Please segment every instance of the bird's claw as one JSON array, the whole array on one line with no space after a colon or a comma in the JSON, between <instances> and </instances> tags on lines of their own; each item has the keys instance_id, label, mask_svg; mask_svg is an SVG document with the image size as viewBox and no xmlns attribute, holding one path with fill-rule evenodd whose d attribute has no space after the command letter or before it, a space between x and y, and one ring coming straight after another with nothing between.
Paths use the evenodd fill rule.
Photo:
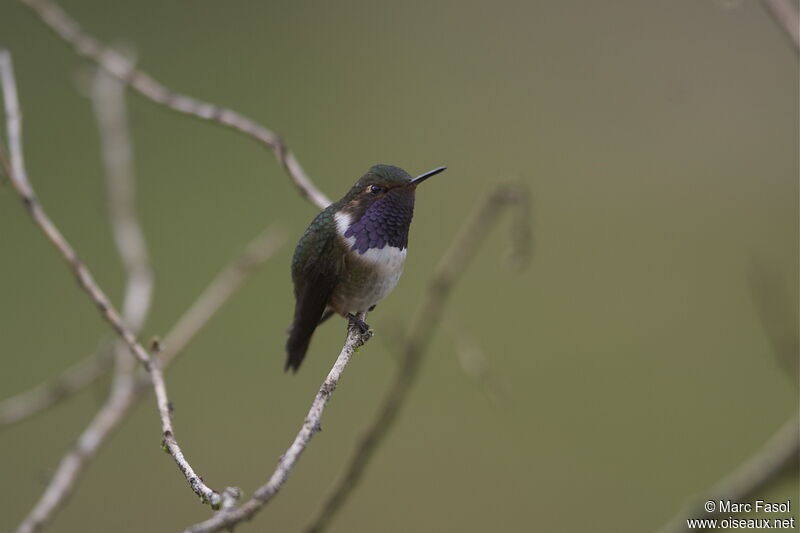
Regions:
<instances>
[{"instance_id":1,"label":"bird's claw","mask_svg":"<svg viewBox=\"0 0 800 533\"><path fill-rule=\"evenodd\" d=\"M361 334L365 334L370 330L370 326L366 322L356 315L349 313L347 317L351 325L355 325L359 330Z\"/></svg>"}]
</instances>

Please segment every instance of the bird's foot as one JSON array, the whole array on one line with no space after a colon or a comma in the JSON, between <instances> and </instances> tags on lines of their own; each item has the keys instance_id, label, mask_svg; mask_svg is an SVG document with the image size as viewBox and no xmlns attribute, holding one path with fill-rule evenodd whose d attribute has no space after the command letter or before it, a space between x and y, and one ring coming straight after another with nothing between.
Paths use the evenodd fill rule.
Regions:
<instances>
[{"instance_id":1,"label":"bird's foot","mask_svg":"<svg viewBox=\"0 0 800 533\"><path fill-rule=\"evenodd\" d=\"M346 316L351 324L353 324L358 327L361 333L364 334L370 330L370 326L366 322L356 315L349 312Z\"/></svg>"}]
</instances>

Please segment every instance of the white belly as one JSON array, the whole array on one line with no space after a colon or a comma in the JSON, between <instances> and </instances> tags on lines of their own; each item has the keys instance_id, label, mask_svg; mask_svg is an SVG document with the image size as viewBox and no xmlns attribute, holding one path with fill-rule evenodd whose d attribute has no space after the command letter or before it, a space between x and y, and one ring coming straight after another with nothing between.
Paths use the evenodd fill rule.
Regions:
<instances>
[{"instance_id":1,"label":"white belly","mask_svg":"<svg viewBox=\"0 0 800 533\"><path fill-rule=\"evenodd\" d=\"M369 248L363 255L352 250L352 255L348 256L346 270L347 274L335 291L334 299L339 307L349 312L365 311L387 296L396 286L402 273L408 249L402 249L387 245L382 248ZM345 223L350 221L339 220L342 215L336 214L339 231L339 236L350 249L356 241L355 237L344 238L343 234L346 229Z\"/></svg>"},{"instance_id":2,"label":"white belly","mask_svg":"<svg viewBox=\"0 0 800 533\"><path fill-rule=\"evenodd\" d=\"M387 245L382 249L370 249L359 258L373 266L379 274L373 276L371 282L367 283L368 290L364 290L357 302L353 302L359 310L364 310L376 304L385 297L395 288L402 274L407 251L406 249L401 250Z\"/></svg>"}]
</instances>

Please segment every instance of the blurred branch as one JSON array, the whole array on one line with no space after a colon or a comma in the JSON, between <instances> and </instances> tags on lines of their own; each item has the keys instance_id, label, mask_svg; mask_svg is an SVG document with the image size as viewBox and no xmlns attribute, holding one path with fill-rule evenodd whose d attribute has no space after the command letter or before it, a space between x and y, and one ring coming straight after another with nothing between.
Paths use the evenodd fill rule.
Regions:
<instances>
[{"instance_id":1,"label":"blurred branch","mask_svg":"<svg viewBox=\"0 0 800 533\"><path fill-rule=\"evenodd\" d=\"M257 237L240 256L236 258L220 272L164 338L162 350L158 353L164 368L175 358L257 267L270 258L283 242L283 236L273 230L267 230ZM130 394L120 386L112 389L112 396L86 429L76 445L74 450L82 450L80 454L68 454L59 467L59 471L63 470L73 472L70 476L67 491L71 491L77 481L77 477L88 462L94 457L101 446L124 419L132 407L147 392L151 390L151 382L147 376L140 376ZM234 488L228 486L221 495L221 504L223 508L232 506L230 500L239 492Z\"/></svg>"},{"instance_id":2,"label":"blurred branch","mask_svg":"<svg viewBox=\"0 0 800 533\"><path fill-rule=\"evenodd\" d=\"M105 168L108 210L115 243L127 275L127 281L122 312L124 320L136 334L140 331L150 303L152 292L152 275L144 237L135 213L133 169L130 138L124 99L125 88L123 84L98 68L89 94L97 118ZM84 389L106 373L111 367L112 359L108 350L102 349L100 353L92 355L67 370L59 376L0 403L0 428L12 425L55 405L67 397ZM121 356L119 344L114 349L119 364L126 365L130 360L126 348Z\"/></svg>"},{"instance_id":3,"label":"blurred branch","mask_svg":"<svg viewBox=\"0 0 800 533\"><path fill-rule=\"evenodd\" d=\"M453 313L449 313L445 323L453 342L461 369L468 378L481 388L492 406L496 407L505 400L510 390L510 384L493 369L489 359L472 333L455 317Z\"/></svg>"},{"instance_id":4,"label":"blurred branch","mask_svg":"<svg viewBox=\"0 0 800 533\"><path fill-rule=\"evenodd\" d=\"M143 326L150 307L153 289L153 275L144 235L136 213L135 204L135 179L133 170L132 146L127 118L124 85L99 69L93 83L90 96L98 124L106 177L107 209L115 244L128 279L123 302L122 316L133 331L139 331Z\"/></svg>"},{"instance_id":5,"label":"blurred branch","mask_svg":"<svg viewBox=\"0 0 800 533\"><path fill-rule=\"evenodd\" d=\"M357 485L380 444L392 428L418 374L425 351L440 321L449 296L501 213L506 209L513 207L517 215L512 224L512 264L517 267L524 267L530 259L530 203L528 190L521 186L499 186L484 202L462 229L440 261L428 285L428 290L401 349L402 353L401 365L390 390L371 425L361 439L342 478L334 488L320 511L306 531L310 533L323 531L343 506Z\"/></svg>"},{"instance_id":6,"label":"blurred branch","mask_svg":"<svg viewBox=\"0 0 800 533\"><path fill-rule=\"evenodd\" d=\"M110 434L124 418L132 406L150 387L151 380L143 375L135 384L124 381L115 381L110 397L84 431L74 447L62 460L53 479L54 489L45 494L35 512L35 527L39 527L58 506L65 496L71 492L81 471L94 456ZM268 229L251 242L243 253L234 259L208 286L167 335L164 342L165 347L159 354L165 366L188 344L193 337L221 307L258 266L270 258L283 242L284 238L279 232ZM222 493L222 505L226 504L235 492L229 489ZM115 235L131 234L130 230L115 231ZM110 196L118 196L121 190L118 186ZM83 379L88 381L92 376L79 372ZM106 357L104 367L112 360ZM120 213L117 209L112 208L112 212Z\"/></svg>"},{"instance_id":7,"label":"blurred branch","mask_svg":"<svg viewBox=\"0 0 800 533\"><path fill-rule=\"evenodd\" d=\"M33 220L66 261L77 277L79 284L98 308L101 314L109 323L149 374L156 394L164 444L193 490L202 500L215 506L221 503L221 496L202 481L185 458L174 434L166 388L159 362L140 345L132 331L95 281L91 273L48 216L39 202L28 179L24 164L21 133L21 117L10 53L0 49L0 77L4 98L9 150L10 166L6 171L14 188L19 195Z\"/></svg>"},{"instance_id":8,"label":"blurred branch","mask_svg":"<svg viewBox=\"0 0 800 533\"><path fill-rule=\"evenodd\" d=\"M267 228L249 243L239 255L233 258L203 291L188 310L181 316L176 324L165 336L162 343L163 347L159 355L162 363L165 367L180 353L194 336L245 281L282 246L286 238L283 231ZM146 383L147 379L141 380Z\"/></svg>"},{"instance_id":9,"label":"blurred branch","mask_svg":"<svg viewBox=\"0 0 800 533\"><path fill-rule=\"evenodd\" d=\"M720 512L708 513L702 505L709 500L717 503L721 500L729 500L735 502L745 502L777 476L791 466L796 466L800 457L800 413L794 413L780 428L756 453L713 487L702 498L695 498L657 532L660 533L676 533L694 531L687 527L687 518L712 518Z\"/></svg>"},{"instance_id":10,"label":"blurred branch","mask_svg":"<svg viewBox=\"0 0 800 533\"><path fill-rule=\"evenodd\" d=\"M124 320L136 335L141 330L150 308L153 289L153 277L145 241L135 210L133 165L124 96L124 86L109 75L98 69L91 91L91 98L98 124L105 167L107 198L107 209L116 247L126 274L126 283L122 314ZM134 374L136 362L123 342L117 341L114 346L115 371L109 396L94 418L62 460L41 498L19 527L18 532L32 532L42 527L63 503L71 492L81 470L94 455L100 442L113 426L113 420L124 415L126 402L133 392Z\"/></svg>"},{"instance_id":11,"label":"blurred branch","mask_svg":"<svg viewBox=\"0 0 800 533\"><path fill-rule=\"evenodd\" d=\"M162 350L159 354L165 367L174 359L257 267L270 258L283 242L283 236L272 230L267 230L256 238L239 257L235 258L208 286L165 337ZM119 388L114 389L113 401L107 402L84 433L75 448L81 450L80 455L70 454L69 461L62 461L61 469L73 471L67 490L71 490L77 480L77 476L88 461L94 456L113 430L121 423L131 408L150 388L150 380L144 376L139 378L130 394ZM228 486L222 494L222 507L231 506L231 499L238 495L238 490Z\"/></svg>"},{"instance_id":12,"label":"blurred branch","mask_svg":"<svg viewBox=\"0 0 800 533\"><path fill-rule=\"evenodd\" d=\"M67 369L60 375L0 402L0 431L21 422L59 403L69 396L81 391L106 374L111 369L113 361L112 352L109 348L103 347L96 353L89 356ZM10 169L10 164L4 147L0 143L0 170ZM6 172L2 172L0 178L5 177Z\"/></svg>"},{"instance_id":13,"label":"blurred branch","mask_svg":"<svg viewBox=\"0 0 800 533\"><path fill-rule=\"evenodd\" d=\"M720 513L707 513L702 504L707 501L729 500L739 502L747 500L789 467L797 464L800 459L800 413L794 413L783 425L758 451L710 489L702 498L695 498L658 531L661 533L677 533L691 530L687 527L687 518L708 518ZM798 335L797 311L788 297L789 292L780 277L770 272L758 261L752 259L748 271L748 279L751 291L763 328L771 343L776 357L797 384L798 353L800 349Z\"/></svg>"},{"instance_id":14,"label":"blurred branch","mask_svg":"<svg viewBox=\"0 0 800 533\"><path fill-rule=\"evenodd\" d=\"M442 260L430 285L429 297L418 316L414 328L406 341L403 364L394 387L372 431L364 440L368 449L360 449L351 467L357 474L347 476L344 486L333 494L336 504L333 508L327 507L321 518L327 523L357 482L376 446L389 429L401 406L415 375L424 349L438 322L447 297L499 213L507 206L515 204L526 217L528 213L528 192L518 187L500 187L489 197L471 223L463 231ZM316 396L300 431L285 454L281 456L278 466L268 482L257 489L252 498L237 508L224 509L208 520L189 527L185 533L207 533L231 528L242 521L251 519L282 487L294 465L314 434L319 431L322 413L346 366L355 351L369 339L372 333L362 334L352 325L339 356ZM528 235L527 228L516 228L517 253L514 257L518 267L526 261L529 250L528 243L518 237ZM317 524L320 530L323 524Z\"/></svg>"},{"instance_id":15,"label":"blurred branch","mask_svg":"<svg viewBox=\"0 0 800 533\"><path fill-rule=\"evenodd\" d=\"M112 350L103 347L100 352L87 357L65 371L59 376L0 402L0 429L5 429L56 405L71 395L81 391L109 372L113 365Z\"/></svg>"},{"instance_id":16,"label":"blurred branch","mask_svg":"<svg viewBox=\"0 0 800 533\"><path fill-rule=\"evenodd\" d=\"M800 52L800 14L798 11L797 4L791 0L762 0L762 2L770 14L776 22L785 32L792 42L796 52Z\"/></svg>"},{"instance_id":17,"label":"blurred branch","mask_svg":"<svg viewBox=\"0 0 800 533\"><path fill-rule=\"evenodd\" d=\"M345 342L333 366L316 395L300 430L289 448L280 458L276 469L266 484L257 489L252 498L239 507L227 506L210 519L187 528L186 533L204 533L218 531L225 529L232 530L233 526L252 517L282 488L295 464L313 436L321 429L321 419L323 412L347 365L355 352L372 337L372 330L362 333L356 325L350 324ZM361 313L360 318L365 319L367 313Z\"/></svg>"},{"instance_id":18,"label":"blurred branch","mask_svg":"<svg viewBox=\"0 0 800 533\"><path fill-rule=\"evenodd\" d=\"M759 260L753 259L750 263L747 274L751 294L763 328L772 346L774 354L780 365L785 369L796 386L800 383L800 331L798 331L798 311L796 298L790 297L790 292L784 280L779 274L772 272Z\"/></svg>"},{"instance_id":19,"label":"blurred branch","mask_svg":"<svg viewBox=\"0 0 800 533\"><path fill-rule=\"evenodd\" d=\"M127 414L131 389L131 381L123 378L115 378L108 398L69 451L64 455L46 489L34 507L17 529L16 533L31 533L42 528L72 492L78 477L87 464L96 454L99 448L119 421Z\"/></svg>"},{"instance_id":20,"label":"blurred branch","mask_svg":"<svg viewBox=\"0 0 800 533\"><path fill-rule=\"evenodd\" d=\"M136 68L134 64L123 55L104 45L88 33L58 5L48 0L19 0L35 12L44 23L63 40L72 46L77 54L92 60L146 98L179 113L214 122L232 129L256 140L272 151L303 197L321 209L330 204L330 200L314 185L292 153L278 135L252 120L232 110L195 99L171 90L145 72Z\"/></svg>"}]
</instances>

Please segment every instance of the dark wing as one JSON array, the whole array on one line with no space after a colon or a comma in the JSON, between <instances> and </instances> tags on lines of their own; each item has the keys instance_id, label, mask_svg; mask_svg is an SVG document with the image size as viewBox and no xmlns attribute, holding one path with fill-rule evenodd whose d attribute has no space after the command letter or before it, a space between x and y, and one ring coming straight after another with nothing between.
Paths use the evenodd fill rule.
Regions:
<instances>
[{"instance_id":1,"label":"dark wing","mask_svg":"<svg viewBox=\"0 0 800 533\"><path fill-rule=\"evenodd\" d=\"M299 241L292 262L292 273L296 303L294 317L286 346L287 352L286 371L290 368L294 371L298 369L304 358L312 336L323 316L336 284L339 250L334 249L336 236L332 212L325 210L316 217Z\"/></svg>"}]
</instances>

